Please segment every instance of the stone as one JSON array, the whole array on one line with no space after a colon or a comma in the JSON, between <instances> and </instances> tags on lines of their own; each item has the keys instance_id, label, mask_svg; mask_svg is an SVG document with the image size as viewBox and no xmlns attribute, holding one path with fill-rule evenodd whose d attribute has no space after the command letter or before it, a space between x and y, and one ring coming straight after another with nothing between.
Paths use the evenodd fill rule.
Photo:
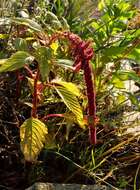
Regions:
<instances>
[{"instance_id":1,"label":"stone","mask_svg":"<svg viewBox=\"0 0 140 190\"><path fill-rule=\"evenodd\" d=\"M107 186L103 185L89 185L73 184L61 184L45 183L35 183L35 184L25 190L116 190L116 188L111 188Z\"/></svg>"}]
</instances>

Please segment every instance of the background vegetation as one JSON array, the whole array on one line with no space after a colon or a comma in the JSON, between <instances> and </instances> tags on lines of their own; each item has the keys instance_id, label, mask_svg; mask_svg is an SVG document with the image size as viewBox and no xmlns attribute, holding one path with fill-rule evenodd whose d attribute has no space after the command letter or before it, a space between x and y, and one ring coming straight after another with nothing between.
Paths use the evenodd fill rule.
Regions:
<instances>
[{"instance_id":1,"label":"background vegetation","mask_svg":"<svg viewBox=\"0 0 140 190\"><path fill-rule=\"evenodd\" d=\"M115 189L133 189L135 190L140 188L140 180L139 161L140 157L139 138L140 131L139 127L140 115L140 26L140 14L135 0L101 0L97 1L73 0L29 0L22 0L4 1L0 1L0 118L0 186L4 189L24 189L36 181L49 182L95 184L105 184ZM94 84L94 92L96 92L96 117L97 141L96 145L90 144L88 134L88 125L89 121L87 118L88 103L86 92L86 84L83 78L83 71L73 72L73 66L75 59L72 51L73 45L62 35L69 32L73 33L80 37L83 41L90 41L94 51L94 56L90 62Z\"/></svg>"}]
</instances>

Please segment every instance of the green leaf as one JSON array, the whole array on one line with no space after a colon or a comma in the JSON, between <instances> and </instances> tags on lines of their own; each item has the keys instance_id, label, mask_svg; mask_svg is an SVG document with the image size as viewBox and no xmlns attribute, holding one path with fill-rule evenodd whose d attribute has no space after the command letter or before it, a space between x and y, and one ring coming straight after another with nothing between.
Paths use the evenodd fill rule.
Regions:
<instances>
[{"instance_id":1,"label":"green leaf","mask_svg":"<svg viewBox=\"0 0 140 190\"><path fill-rule=\"evenodd\" d=\"M124 47L116 47L118 46L114 47L113 46L109 48L106 48L104 51L104 55L107 56L117 56L121 54L125 49Z\"/></svg>"},{"instance_id":2,"label":"green leaf","mask_svg":"<svg viewBox=\"0 0 140 190\"><path fill-rule=\"evenodd\" d=\"M49 11L47 11L46 14L46 23L50 24L52 28L53 27L54 29L58 29L62 28L61 22L59 20L57 16L53 13Z\"/></svg>"},{"instance_id":3,"label":"green leaf","mask_svg":"<svg viewBox=\"0 0 140 190\"><path fill-rule=\"evenodd\" d=\"M52 50L50 48L44 47L39 47L36 52L36 58L39 64L40 73L43 81L45 81L47 78L49 73L52 66L51 60L52 56Z\"/></svg>"},{"instance_id":4,"label":"green leaf","mask_svg":"<svg viewBox=\"0 0 140 190\"><path fill-rule=\"evenodd\" d=\"M127 3L122 1L122 2L119 3L118 6L122 13L124 13L129 10L130 12L129 8L130 10L130 3Z\"/></svg>"},{"instance_id":5,"label":"green leaf","mask_svg":"<svg viewBox=\"0 0 140 190\"><path fill-rule=\"evenodd\" d=\"M115 77L116 76L120 79L118 80L125 81L129 80L128 73L129 72L123 71L118 71L115 73Z\"/></svg>"},{"instance_id":6,"label":"green leaf","mask_svg":"<svg viewBox=\"0 0 140 190\"><path fill-rule=\"evenodd\" d=\"M70 28L70 27L67 21L64 17L61 18L61 23L64 31L65 30L69 30Z\"/></svg>"},{"instance_id":7,"label":"green leaf","mask_svg":"<svg viewBox=\"0 0 140 190\"><path fill-rule=\"evenodd\" d=\"M37 32L39 32L43 31L42 27L37 23L34 21L30 19L26 18L23 18L18 17L14 18L11 18L13 19L7 18L1 18L0 21L0 25L8 25L12 23L16 23L16 24L28 26L28 27Z\"/></svg>"},{"instance_id":8,"label":"green leaf","mask_svg":"<svg viewBox=\"0 0 140 190\"><path fill-rule=\"evenodd\" d=\"M47 19L46 17L47 21L49 21L55 20L59 21L57 16L53 13L49 11L48 12L47 10L46 15Z\"/></svg>"},{"instance_id":9,"label":"green leaf","mask_svg":"<svg viewBox=\"0 0 140 190\"><path fill-rule=\"evenodd\" d=\"M14 43L15 45L16 50L21 51L27 51L28 49L27 41L25 39L21 38L16 38Z\"/></svg>"},{"instance_id":10,"label":"green leaf","mask_svg":"<svg viewBox=\"0 0 140 190\"><path fill-rule=\"evenodd\" d=\"M140 45L139 47L135 48L128 57L137 61L138 63L140 60Z\"/></svg>"},{"instance_id":11,"label":"green leaf","mask_svg":"<svg viewBox=\"0 0 140 190\"><path fill-rule=\"evenodd\" d=\"M62 81L63 80L53 80L53 84L58 85L60 85L67 89L68 91L72 92L75 96L80 97L80 92L76 85L74 83Z\"/></svg>"},{"instance_id":12,"label":"green leaf","mask_svg":"<svg viewBox=\"0 0 140 190\"><path fill-rule=\"evenodd\" d=\"M20 137L21 141L20 144L21 150L24 155L25 159L26 160L31 162L36 160L46 141L46 139L48 132L46 125L36 118L29 118L21 125L20 130Z\"/></svg>"},{"instance_id":13,"label":"green leaf","mask_svg":"<svg viewBox=\"0 0 140 190\"><path fill-rule=\"evenodd\" d=\"M30 19L26 18L17 18L19 17L12 19L12 23L13 21L14 23L27 26L33 30L37 32L39 32L43 31L42 27L37 23L34 21Z\"/></svg>"},{"instance_id":14,"label":"green leaf","mask_svg":"<svg viewBox=\"0 0 140 190\"><path fill-rule=\"evenodd\" d=\"M71 60L63 59L57 59L56 62L59 66L69 69L73 69L73 64L75 63Z\"/></svg>"},{"instance_id":15,"label":"green leaf","mask_svg":"<svg viewBox=\"0 0 140 190\"><path fill-rule=\"evenodd\" d=\"M64 59L57 59L56 61L59 65L63 65L67 67L70 67L71 68L74 63L72 60Z\"/></svg>"},{"instance_id":16,"label":"green leaf","mask_svg":"<svg viewBox=\"0 0 140 190\"><path fill-rule=\"evenodd\" d=\"M140 84L140 78L135 72L131 71L118 71L117 73L117 77L121 80L125 80L123 79L128 80L132 80Z\"/></svg>"},{"instance_id":17,"label":"green leaf","mask_svg":"<svg viewBox=\"0 0 140 190\"><path fill-rule=\"evenodd\" d=\"M31 63L34 59L35 58L26 52L22 51L19 51L17 52L10 57L9 59L1 60L0 61L0 72L2 72L13 71L21 68L24 67L25 64L27 64Z\"/></svg>"},{"instance_id":18,"label":"green leaf","mask_svg":"<svg viewBox=\"0 0 140 190\"><path fill-rule=\"evenodd\" d=\"M64 102L65 104L69 109L75 116L77 120L77 121L82 128L84 128L83 119L83 114L82 109L80 105L76 96L80 96L80 93L76 85L72 84L74 83L67 82L56 80L54 81L52 82L54 83L52 83L55 89Z\"/></svg>"},{"instance_id":19,"label":"green leaf","mask_svg":"<svg viewBox=\"0 0 140 190\"><path fill-rule=\"evenodd\" d=\"M139 104L139 102L135 95L129 92L125 92L127 95L128 93L128 96L130 100L133 105L138 106Z\"/></svg>"}]
</instances>

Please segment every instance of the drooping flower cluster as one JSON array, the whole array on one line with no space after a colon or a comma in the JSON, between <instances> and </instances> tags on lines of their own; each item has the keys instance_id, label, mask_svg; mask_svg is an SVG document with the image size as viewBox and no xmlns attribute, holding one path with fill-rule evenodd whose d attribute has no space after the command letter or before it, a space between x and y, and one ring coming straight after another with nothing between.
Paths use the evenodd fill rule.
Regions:
<instances>
[{"instance_id":1,"label":"drooping flower cluster","mask_svg":"<svg viewBox=\"0 0 140 190\"><path fill-rule=\"evenodd\" d=\"M69 32L65 32L64 35L71 43L71 47L74 59L74 66L76 70L76 65L78 70L78 65L80 69L80 65L82 70L84 66L83 64L83 60L86 60L87 63L92 59L93 55L93 50L90 46L90 42L88 40L88 42L81 40L81 38L75 34Z\"/></svg>"},{"instance_id":2,"label":"drooping flower cluster","mask_svg":"<svg viewBox=\"0 0 140 190\"><path fill-rule=\"evenodd\" d=\"M84 72L84 76L87 90L88 104L88 119L89 133L89 137L91 144L96 144L96 114L95 89L94 81L92 78L92 71L89 62L92 58L94 53L89 41L84 41L78 36L74 34L69 32L65 32L64 35L70 41L71 45L72 52L74 59L74 69L75 71L79 71L81 68Z\"/></svg>"}]
</instances>

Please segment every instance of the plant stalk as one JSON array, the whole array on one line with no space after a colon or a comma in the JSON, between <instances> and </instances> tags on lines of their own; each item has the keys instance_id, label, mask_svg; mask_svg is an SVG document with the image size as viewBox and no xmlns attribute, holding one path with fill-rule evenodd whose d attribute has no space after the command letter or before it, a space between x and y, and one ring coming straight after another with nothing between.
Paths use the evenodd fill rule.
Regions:
<instances>
[{"instance_id":1,"label":"plant stalk","mask_svg":"<svg viewBox=\"0 0 140 190\"><path fill-rule=\"evenodd\" d=\"M37 101L38 103L37 94L37 84L39 76L39 68L37 68L36 77L35 75L34 82L34 87L33 98L32 102L33 106L32 109L31 116L35 118L37 117Z\"/></svg>"}]
</instances>

